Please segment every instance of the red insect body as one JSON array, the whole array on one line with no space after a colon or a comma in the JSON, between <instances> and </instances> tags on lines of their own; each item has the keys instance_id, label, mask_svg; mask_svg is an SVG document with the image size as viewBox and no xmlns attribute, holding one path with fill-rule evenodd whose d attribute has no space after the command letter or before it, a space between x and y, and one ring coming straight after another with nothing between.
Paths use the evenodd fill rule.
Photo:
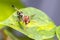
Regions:
<instances>
[{"instance_id":1,"label":"red insect body","mask_svg":"<svg viewBox=\"0 0 60 40\"><path fill-rule=\"evenodd\" d=\"M25 16L22 11L19 11L13 4L12 6L17 12L18 18L20 22L20 19L23 19L23 21L26 25L27 24L31 21L30 20L29 16Z\"/></svg>"},{"instance_id":2,"label":"red insect body","mask_svg":"<svg viewBox=\"0 0 60 40\"><path fill-rule=\"evenodd\" d=\"M30 22L29 16L24 16L23 19L23 23L24 21L26 25L27 24Z\"/></svg>"}]
</instances>

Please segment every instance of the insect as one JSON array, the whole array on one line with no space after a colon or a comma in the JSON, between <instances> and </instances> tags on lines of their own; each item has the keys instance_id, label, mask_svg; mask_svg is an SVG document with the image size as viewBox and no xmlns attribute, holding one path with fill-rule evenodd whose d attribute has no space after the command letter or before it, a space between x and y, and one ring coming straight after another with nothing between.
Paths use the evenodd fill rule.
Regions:
<instances>
[{"instance_id":1,"label":"insect","mask_svg":"<svg viewBox=\"0 0 60 40\"><path fill-rule=\"evenodd\" d=\"M25 25L26 24L30 23L30 20L29 16L24 16L23 21L24 23L25 21Z\"/></svg>"},{"instance_id":2,"label":"insect","mask_svg":"<svg viewBox=\"0 0 60 40\"><path fill-rule=\"evenodd\" d=\"M30 17L29 16L25 16L22 12L19 12L18 15L19 20L21 21L21 20L26 24L28 24L30 21Z\"/></svg>"},{"instance_id":3,"label":"insect","mask_svg":"<svg viewBox=\"0 0 60 40\"><path fill-rule=\"evenodd\" d=\"M23 12L18 10L13 4L12 6L17 12L18 18L20 22L21 20L26 24L28 24L30 21L30 17L23 14Z\"/></svg>"}]
</instances>

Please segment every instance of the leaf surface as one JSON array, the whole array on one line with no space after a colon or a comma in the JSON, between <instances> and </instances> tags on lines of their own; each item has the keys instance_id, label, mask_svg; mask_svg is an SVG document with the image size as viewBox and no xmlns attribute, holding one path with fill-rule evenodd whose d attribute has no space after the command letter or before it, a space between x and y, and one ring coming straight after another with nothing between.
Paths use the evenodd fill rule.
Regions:
<instances>
[{"instance_id":1,"label":"leaf surface","mask_svg":"<svg viewBox=\"0 0 60 40\"><path fill-rule=\"evenodd\" d=\"M17 12L14 12L9 18L2 22L3 25L6 25L20 32L21 32L31 38L36 40L40 40L49 38L54 37L55 33L55 29L56 25L54 23L45 13L38 9L30 7L26 8L20 9L23 13L25 15L26 15L30 17L31 15L35 15L30 19L30 24L29 22L26 26L24 23L25 22L20 21L20 24L18 23L17 18ZM11 26L11 24L12 24L12 25ZM21 29L21 27L22 27L22 28Z\"/></svg>"}]
</instances>

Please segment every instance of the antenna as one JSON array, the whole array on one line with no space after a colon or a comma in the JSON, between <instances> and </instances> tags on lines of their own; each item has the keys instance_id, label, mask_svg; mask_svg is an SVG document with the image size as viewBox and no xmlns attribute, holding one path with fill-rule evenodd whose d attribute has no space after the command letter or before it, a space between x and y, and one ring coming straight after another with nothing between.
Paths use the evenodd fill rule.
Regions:
<instances>
[{"instance_id":1,"label":"antenna","mask_svg":"<svg viewBox=\"0 0 60 40\"><path fill-rule=\"evenodd\" d=\"M11 6L17 11L19 11L18 8L17 8L13 5Z\"/></svg>"}]
</instances>

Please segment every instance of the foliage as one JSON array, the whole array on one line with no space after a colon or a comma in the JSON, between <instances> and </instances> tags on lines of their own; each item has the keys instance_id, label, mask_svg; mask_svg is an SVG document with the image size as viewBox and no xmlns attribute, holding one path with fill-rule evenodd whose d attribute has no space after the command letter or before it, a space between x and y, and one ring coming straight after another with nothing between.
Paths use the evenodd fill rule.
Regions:
<instances>
[{"instance_id":1,"label":"foliage","mask_svg":"<svg viewBox=\"0 0 60 40\"><path fill-rule=\"evenodd\" d=\"M4 24L2 25L10 27L26 35L31 38L36 40L40 40L49 38L54 37L55 33L55 28L56 26L50 18L43 12L42 11L35 8L30 7L28 8L19 9L24 13L22 14L30 16L34 14L36 15L30 19L30 24L29 22L26 26L24 23L25 22L20 21L20 23L18 23L17 18L18 20L17 16L17 12L15 12L7 19L1 23L0 24Z\"/></svg>"}]
</instances>

